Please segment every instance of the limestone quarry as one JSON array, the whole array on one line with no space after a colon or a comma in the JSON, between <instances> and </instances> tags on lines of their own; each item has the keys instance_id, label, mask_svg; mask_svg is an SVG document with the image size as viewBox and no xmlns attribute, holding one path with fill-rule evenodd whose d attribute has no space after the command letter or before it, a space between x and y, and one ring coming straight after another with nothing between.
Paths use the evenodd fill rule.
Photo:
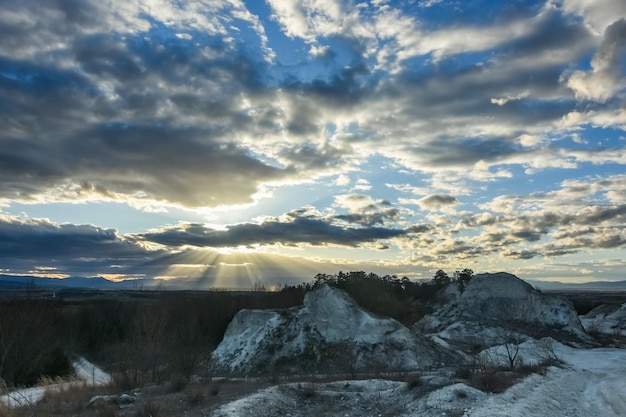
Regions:
<instances>
[{"instance_id":1,"label":"limestone quarry","mask_svg":"<svg viewBox=\"0 0 626 417\"><path fill-rule=\"evenodd\" d=\"M284 373L315 372L359 372L376 370L395 371L404 371L434 368L456 359L455 355L426 338L415 334L394 319L376 316L364 310L345 292L325 285L305 295L303 306L279 311L255 310L243 310L238 313L228 327L223 340L213 353L213 358L216 368L229 374L250 375L272 372Z\"/></svg>"},{"instance_id":2,"label":"limestone quarry","mask_svg":"<svg viewBox=\"0 0 626 417\"><path fill-rule=\"evenodd\" d=\"M511 274L505 273L475 275L465 288L461 289L458 285L449 285L442 295L443 303L434 313L425 317L412 327L417 334L430 334L460 347L469 345L487 347L515 340L550 336L569 343L587 343L591 342L582 325L572 304L567 299L544 294L536 290L529 284Z\"/></svg>"},{"instance_id":3,"label":"limestone quarry","mask_svg":"<svg viewBox=\"0 0 626 417\"><path fill-rule=\"evenodd\" d=\"M0 397L0 415L52 415L65 393L82 388L89 396L79 408L72 408L71 415L128 417L150 415L224 417L415 417L506 417L626 417L626 392L625 305L601 305L580 318L569 300L540 292L510 273L476 275L464 285L453 281L432 297L429 293L430 312L408 327L391 318L374 314L364 309L344 291L323 283L305 294L302 305L285 309L263 310L242 309L235 315L209 361L201 364L202 372L179 388L171 380L163 385L145 385L138 391L118 392L106 382L113 379L85 361L75 361L76 374L87 376L76 381L15 390ZM44 411L35 414L37 400ZM602 340L597 334L612 336Z\"/></svg>"},{"instance_id":4,"label":"limestone quarry","mask_svg":"<svg viewBox=\"0 0 626 417\"><path fill-rule=\"evenodd\" d=\"M408 329L392 319L376 316L360 308L346 293L325 285L307 294L302 307L277 311L241 311L230 324L223 340L213 354L214 366L233 375L261 374L271 369L292 375L302 372L341 372L347 368L357 371L371 370L408 371L406 381L383 379L348 380L324 383L299 381L279 384L219 407L210 414L214 417L239 416L426 416L564 416L577 417L626 415L626 388L620 383L626 376L626 352L621 349L594 348L593 340L585 331L571 303L565 299L543 294L510 273L476 275L464 288L452 282L439 296L439 302L433 312ZM459 370L479 366L501 369L508 367L537 367L540 371L522 377L509 373L512 386L502 392L478 389L468 380L459 377ZM621 309L597 313L594 317L598 323L605 319L619 322ZM514 348L516 363L509 360Z\"/></svg>"}]
</instances>

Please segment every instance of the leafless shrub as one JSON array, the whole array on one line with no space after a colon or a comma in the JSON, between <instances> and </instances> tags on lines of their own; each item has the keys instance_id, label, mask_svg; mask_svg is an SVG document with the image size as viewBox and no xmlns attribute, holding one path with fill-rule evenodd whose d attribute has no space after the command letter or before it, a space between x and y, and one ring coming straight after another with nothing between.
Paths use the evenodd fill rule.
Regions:
<instances>
[{"instance_id":1,"label":"leafless shrub","mask_svg":"<svg viewBox=\"0 0 626 417\"><path fill-rule=\"evenodd\" d=\"M415 374L407 377L406 382L406 386L408 390L412 390L419 386L423 385L423 381L421 377L421 375Z\"/></svg>"},{"instance_id":2,"label":"leafless shrub","mask_svg":"<svg viewBox=\"0 0 626 417\"><path fill-rule=\"evenodd\" d=\"M169 380L168 387L171 392L180 392L184 390L188 383L188 380L184 377L179 375L175 375L170 381Z\"/></svg>"},{"instance_id":3,"label":"leafless shrub","mask_svg":"<svg viewBox=\"0 0 626 417\"><path fill-rule=\"evenodd\" d=\"M137 372L130 370L121 369L121 370L117 372L113 372L111 375L111 381L109 386L117 391L130 391L138 386L142 385L139 376Z\"/></svg>"},{"instance_id":4,"label":"leafless shrub","mask_svg":"<svg viewBox=\"0 0 626 417\"><path fill-rule=\"evenodd\" d=\"M197 388L191 390L186 393L187 401L192 405L196 405L200 404L205 401L205 396L202 390Z\"/></svg>"},{"instance_id":5,"label":"leafless shrub","mask_svg":"<svg viewBox=\"0 0 626 417\"><path fill-rule=\"evenodd\" d=\"M509 375L506 375L494 369L490 372L487 372L474 375L470 380L470 383L476 388L486 392L497 393L503 392L511 386L515 384L516 380Z\"/></svg>"},{"instance_id":6,"label":"leafless shrub","mask_svg":"<svg viewBox=\"0 0 626 417\"><path fill-rule=\"evenodd\" d=\"M118 416L118 412L115 406L107 404L108 405L104 405L97 410L97 416L100 417L116 417Z\"/></svg>"},{"instance_id":7,"label":"leafless shrub","mask_svg":"<svg viewBox=\"0 0 626 417\"><path fill-rule=\"evenodd\" d=\"M7 406L3 405L0 404L0 416L7 417L25 417L29 414L25 408L11 408Z\"/></svg>"},{"instance_id":8,"label":"leafless shrub","mask_svg":"<svg viewBox=\"0 0 626 417\"><path fill-rule=\"evenodd\" d=\"M305 383L303 384L298 384L299 392L302 397L306 399L310 399L315 397L318 393L317 391L317 387L315 383Z\"/></svg>"},{"instance_id":9,"label":"leafless shrub","mask_svg":"<svg viewBox=\"0 0 626 417\"><path fill-rule=\"evenodd\" d=\"M210 385L209 390L209 394L212 396L216 396L219 394L220 390L220 385L214 382L213 381Z\"/></svg>"},{"instance_id":10,"label":"leafless shrub","mask_svg":"<svg viewBox=\"0 0 626 417\"><path fill-rule=\"evenodd\" d=\"M160 406L154 402L148 401L140 408L135 415L135 417L159 417L162 411Z\"/></svg>"},{"instance_id":11,"label":"leafless shrub","mask_svg":"<svg viewBox=\"0 0 626 417\"><path fill-rule=\"evenodd\" d=\"M457 368L453 375L457 378L468 380L466 379L468 379L473 375L475 371L473 367L469 366L463 366L458 368Z\"/></svg>"},{"instance_id":12,"label":"leafless shrub","mask_svg":"<svg viewBox=\"0 0 626 417\"><path fill-rule=\"evenodd\" d=\"M50 376L67 375L70 371L71 366L68 358L61 346L61 339L60 320L56 311L53 306L40 300L14 300L0 302L0 377L10 386L27 386L35 384L41 376Z\"/></svg>"},{"instance_id":13,"label":"leafless shrub","mask_svg":"<svg viewBox=\"0 0 626 417\"><path fill-rule=\"evenodd\" d=\"M454 394L457 399L464 399L468 397L468 393L464 390L459 388L457 389L455 389Z\"/></svg>"}]
</instances>

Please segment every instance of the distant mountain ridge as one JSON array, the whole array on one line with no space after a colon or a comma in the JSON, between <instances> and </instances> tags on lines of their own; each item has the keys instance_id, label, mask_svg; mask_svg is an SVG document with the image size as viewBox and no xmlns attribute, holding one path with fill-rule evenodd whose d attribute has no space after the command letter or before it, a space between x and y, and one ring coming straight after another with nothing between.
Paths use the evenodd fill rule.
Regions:
<instances>
[{"instance_id":1,"label":"distant mountain ridge","mask_svg":"<svg viewBox=\"0 0 626 417\"><path fill-rule=\"evenodd\" d=\"M164 285L162 280L155 279L144 279L113 281L100 276L88 277L49 278L24 275L16 275L0 274L0 290L12 290L24 289L32 286L42 289L73 289L118 290L151 289L161 286L165 289L183 289L196 287L196 283L190 280L182 279L171 281ZM601 281L581 283L568 283L552 281L524 280L539 290L571 290L626 291L626 281Z\"/></svg>"},{"instance_id":2,"label":"distant mountain ridge","mask_svg":"<svg viewBox=\"0 0 626 417\"><path fill-rule=\"evenodd\" d=\"M125 290L137 288L143 286L153 286L156 284L151 280L134 280L112 281L102 277L79 277L57 278L48 278L23 275L12 275L0 274L0 290L18 289L25 289L31 287L42 289L66 289L70 288L83 289L113 289Z\"/></svg>"},{"instance_id":3,"label":"distant mountain ridge","mask_svg":"<svg viewBox=\"0 0 626 417\"><path fill-rule=\"evenodd\" d=\"M580 283L569 283L553 281L526 280L528 283L541 290L600 290L611 291L626 291L626 281L600 281Z\"/></svg>"}]
</instances>

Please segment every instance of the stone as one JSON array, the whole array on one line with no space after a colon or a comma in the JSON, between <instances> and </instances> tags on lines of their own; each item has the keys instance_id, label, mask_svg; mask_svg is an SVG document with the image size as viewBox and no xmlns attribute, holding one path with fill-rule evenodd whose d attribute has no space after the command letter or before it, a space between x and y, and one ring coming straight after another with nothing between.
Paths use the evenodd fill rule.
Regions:
<instances>
[{"instance_id":1,"label":"stone","mask_svg":"<svg viewBox=\"0 0 626 417\"><path fill-rule=\"evenodd\" d=\"M378 316L363 309L346 292L325 285L305 295L303 306L282 310L241 310L229 325L222 341L211 356L217 370L239 374L250 374L270 372L295 373L307 372L314 373L403 371L430 368L445 362L447 351L430 340L413 334L410 330L392 318Z\"/></svg>"},{"instance_id":2,"label":"stone","mask_svg":"<svg viewBox=\"0 0 626 417\"><path fill-rule=\"evenodd\" d=\"M443 340L469 345L473 344L489 346L505 343L513 337L517 340L521 340L536 336L545 331L552 337L587 343L590 339L583 328L572 304L565 298L541 293L526 282L511 274L505 273L479 274L473 277L462 292L456 283L450 284L443 293L445 302L431 314L426 316L416 323L412 328L417 334L435 334Z\"/></svg>"}]
</instances>

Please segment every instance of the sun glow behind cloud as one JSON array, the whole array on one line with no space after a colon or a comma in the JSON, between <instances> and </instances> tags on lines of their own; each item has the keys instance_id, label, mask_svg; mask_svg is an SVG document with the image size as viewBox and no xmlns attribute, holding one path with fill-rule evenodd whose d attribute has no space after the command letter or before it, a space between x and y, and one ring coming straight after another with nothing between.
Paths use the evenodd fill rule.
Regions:
<instances>
[{"instance_id":1,"label":"sun glow behind cloud","mask_svg":"<svg viewBox=\"0 0 626 417\"><path fill-rule=\"evenodd\" d=\"M302 282L321 272L354 269L428 277L437 269L508 270L530 278L575 280L618 279L626 244L626 181L623 174L626 163L626 4L618 0L587 1L575 0L508 2L480 0L469 5L446 2L354 2L337 0L242 2L149 2L130 0L122 5L88 0L70 3L6 0L0 6L0 180L0 260L3 273L54 276L102 276L114 279L161 278L193 287L248 287L259 282Z\"/></svg>"}]
</instances>

